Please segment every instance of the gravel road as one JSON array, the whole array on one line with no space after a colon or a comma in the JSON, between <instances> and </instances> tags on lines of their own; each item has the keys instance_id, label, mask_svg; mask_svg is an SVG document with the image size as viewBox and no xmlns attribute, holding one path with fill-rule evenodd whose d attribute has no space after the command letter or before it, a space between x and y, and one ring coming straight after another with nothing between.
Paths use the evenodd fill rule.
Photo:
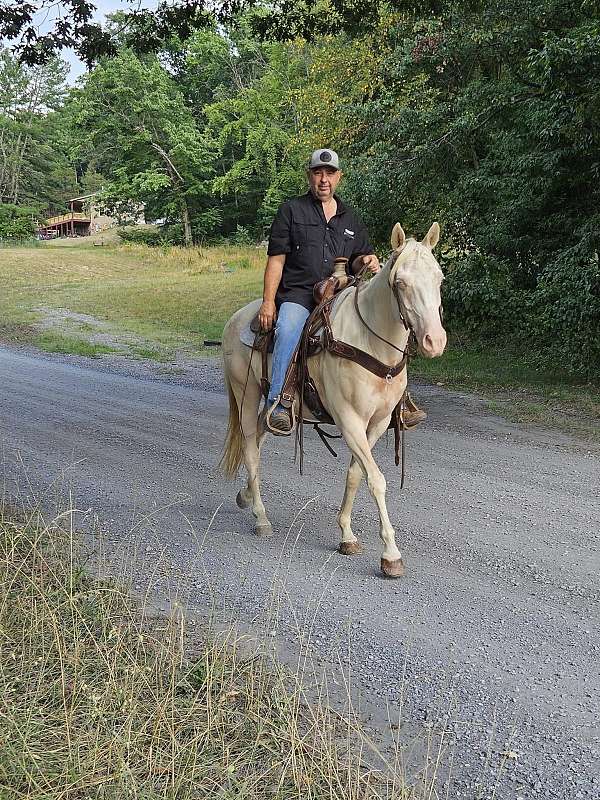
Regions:
<instances>
[{"instance_id":1,"label":"gravel road","mask_svg":"<svg viewBox=\"0 0 600 800\"><path fill-rule=\"evenodd\" d=\"M415 393L431 418L408 436L408 485L401 494L391 443L380 442L375 453L388 479L388 505L407 567L407 576L396 583L378 575L379 545L375 507L363 486L357 498L354 528L364 544L364 554L350 558L337 555L336 508L342 493L347 453L342 445L338 461L331 458L316 437L307 435L306 475L298 476L289 440L272 440L264 468L264 497L276 534L264 540L253 536L250 516L235 507L236 486L225 483L215 468L223 437L226 413L218 362L206 361L180 375L158 375L148 366L112 359L95 362L0 348L0 430L6 490L52 503L72 489L77 507L93 511L75 518L83 526L97 515L108 560L119 564L140 592L149 584L157 605L167 608L176 591L189 608L203 614L209 607L218 620L234 619L253 629L265 625L266 610L272 609L266 629L289 661L304 643L328 671L333 702L339 702L340 671L349 672L355 701L385 747L384 736L398 737L409 778L418 782L428 745L444 747L438 767L440 791L448 784L448 797L506 800L600 798L599 468L598 449L557 434L511 425L485 412L478 400L431 386L418 386Z\"/></svg>"}]
</instances>

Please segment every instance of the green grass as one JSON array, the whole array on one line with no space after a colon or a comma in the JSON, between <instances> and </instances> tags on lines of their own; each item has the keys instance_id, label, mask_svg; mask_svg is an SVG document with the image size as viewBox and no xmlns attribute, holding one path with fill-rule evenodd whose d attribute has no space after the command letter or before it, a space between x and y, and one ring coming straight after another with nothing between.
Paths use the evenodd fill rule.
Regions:
<instances>
[{"instance_id":1,"label":"green grass","mask_svg":"<svg viewBox=\"0 0 600 800\"><path fill-rule=\"evenodd\" d=\"M0 276L6 289L0 296L0 317L4 323L29 324L40 318L39 307L65 308L109 321L124 332L138 334L167 347L186 345L201 348L204 338L218 339L229 316L250 298L261 296L265 253L259 249L241 247L152 249L141 245L120 245L93 247L83 240L76 245L59 247L54 244L33 249L0 250Z\"/></svg>"},{"instance_id":2,"label":"green grass","mask_svg":"<svg viewBox=\"0 0 600 800\"><path fill-rule=\"evenodd\" d=\"M397 777L379 775L364 764L359 743L366 735L322 705L305 703L300 682L269 656L244 651L232 633L212 637L208 630L193 633L181 614L163 618L132 599L118 582L95 579L80 565L78 539L55 521L47 523L34 510L15 515L0 504L0 694L1 698L0 797L36 800L120 800L131 797L147 800L299 800L376 800L409 798Z\"/></svg>"},{"instance_id":3,"label":"green grass","mask_svg":"<svg viewBox=\"0 0 600 800\"><path fill-rule=\"evenodd\" d=\"M39 335L34 338L33 342L37 347L46 352L70 354L89 357L96 357L105 354L118 352L116 348L105 345L91 343L85 340L74 337L66 336L52 332L47 332Z\"/></svg>"},{"instance_id":4,"label":"green grass","mask_svg":"<svg viewBox=\"0 0 600 800\"><path fill-rule=\"evenodd\" d=\"M429 360L418 357L410 361L409 376L445 386L452 389L474 392L486 399L491 410L514 422L540 424L595 439L599 437L600 405L600 385L582 381L559 370L551 371L537 367L531 357L507 348L502 350L496 343L485 348L457 337L450 337L447 351L441 358Z\"/></svg>"},{"instance_id":5,"label":"green grass","mask_svg":"<svg viewBox=\"0 0 600 800\"><path fill-rule=\"evenodd\" d=\"M172 353L165 350L153 347L147 347L131 345L129 349L137 358L152 360L158 362L166 362L172 359Z\"/></svg>"}]
</instances>

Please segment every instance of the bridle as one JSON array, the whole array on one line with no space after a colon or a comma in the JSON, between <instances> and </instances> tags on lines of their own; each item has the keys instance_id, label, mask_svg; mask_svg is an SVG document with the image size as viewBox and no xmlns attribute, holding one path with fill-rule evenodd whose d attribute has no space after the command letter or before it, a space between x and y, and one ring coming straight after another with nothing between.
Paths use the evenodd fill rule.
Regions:
<instances>
[{"instance_id":1,"label":"bridle","mask_svg":"<svg viewBox=\"0 0 600 800\"><path fill-rule=\"evenodd\" d=\"M412 344L416 345L416 338L412 326L407 320L407 316L403 308L402 300L400 295L399 282L393 278L390 284L397 306L400 319L403 324L406 331L409 332L409 338L405 349L400 348L374 331L366 321L360 311L358 303L358 296L360 287L364 282L364 278L368 269L363 266L356 277L356 283L354 297L354 303L355 309L360 320L370 333L378 339L404 355L408 352L409 346ZM403 251L404 247L393 251L388 259L385 266L390 266L390 272L395 265L397 260ZM444 314L441 302L439 308L440 321L443 325Z\"/></svg>"}]
</instances>

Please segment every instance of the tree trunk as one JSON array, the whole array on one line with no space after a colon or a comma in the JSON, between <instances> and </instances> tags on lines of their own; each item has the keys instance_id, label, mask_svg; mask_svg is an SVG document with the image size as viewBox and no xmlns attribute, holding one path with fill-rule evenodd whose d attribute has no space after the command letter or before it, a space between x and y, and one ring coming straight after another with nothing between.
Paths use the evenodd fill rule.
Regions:
<instances>
[{"instance_id":1,"label":"tree trunk","mask_svg":"<svg viewBox=\"0 0 600 800\"><path fill-rule=\"evenodd\" d=\"M185 246L189 247L193 245L192 230L189 213L189 210L186 199L182 196L181 201L181 216L183 225Z\"/></svg>"},{"instance_id":2,"label":"tree trunk","mask_svg":"<svg viewBox=\"0 0 600 800\"><path fill-rule=\"evenodd\" d=\"M160 154L164 161L173 186L175 190L182 190L184 181L182 177L167 153L157 142L152 141L150 145ZM184 232L184 240L185 246L192 246L193 242L191 225L188 205L184 196L180 196L179 200L181 211L181 216Z\"/></svg>"}]
</instances>

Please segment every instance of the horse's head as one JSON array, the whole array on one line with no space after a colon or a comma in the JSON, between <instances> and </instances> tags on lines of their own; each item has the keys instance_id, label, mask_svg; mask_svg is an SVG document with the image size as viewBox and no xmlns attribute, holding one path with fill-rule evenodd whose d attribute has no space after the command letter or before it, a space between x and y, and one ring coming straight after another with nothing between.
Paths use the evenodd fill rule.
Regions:
<instances>
[{"instance_id":1,"label":"horse's head","mask_svg":"<svg viewBox=\"0 0 600 800\"><path fill-rule=\"evenodd\" d=\"M440 288L444 276L432 252L439 239L440 231L439 224L435 221L421 243L411 238L407 240L400 224L396 222L391 235L391 244L394 251L390 259L391 263L389 279L396 301L400 318L408 328L412 330L416 339L419 351L425 357L431 358L441 355L445 349L447 338L442 322Z\"/></svg>"}]
</instances>

